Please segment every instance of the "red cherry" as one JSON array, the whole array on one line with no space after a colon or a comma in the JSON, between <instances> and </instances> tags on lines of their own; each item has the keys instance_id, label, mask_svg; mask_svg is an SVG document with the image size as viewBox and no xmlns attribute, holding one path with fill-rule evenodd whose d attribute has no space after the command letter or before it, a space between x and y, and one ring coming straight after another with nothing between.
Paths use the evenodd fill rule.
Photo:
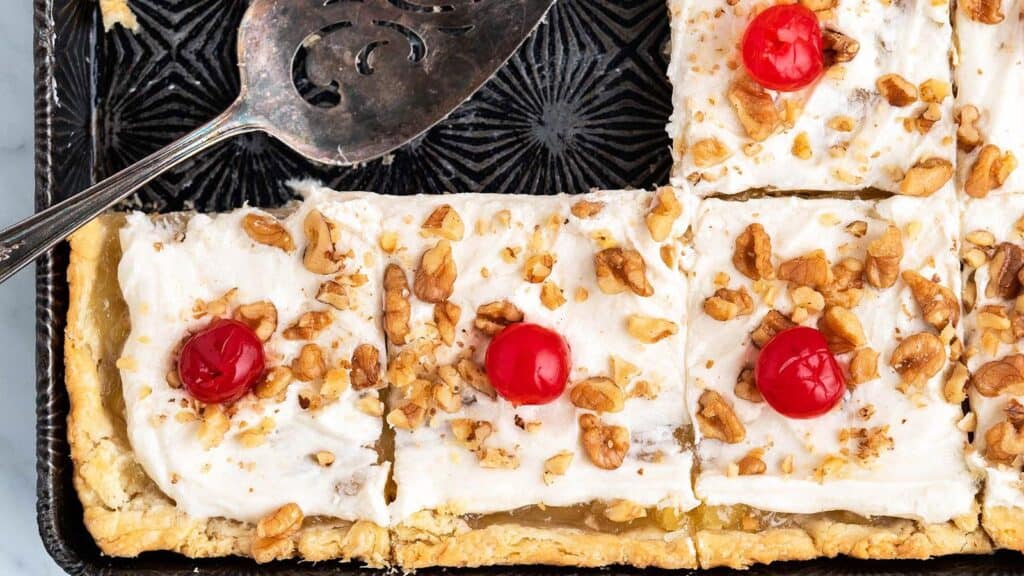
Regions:
<instances>
[{"instance_id":1,"label":"red cherry","mask_svg":"<svg viewBox=\"0 0 1024 576\"><path fill-rule=\"evenodd\" d=\"M820 24L814 12L799 4L774 5L758 14L749 24L742 40L742 56L745 67L752 78L766 88L781 91L794 91L810 85L822 75L824 67L823 39Z\"/></svg>"},{"instance_id":2,"label":"red cherry","mask_svg":"<svg viewBox=\"0 0 1024 576\"><path fill-rule=\"evenodd\" d=\"M518 323L506 327L494 337L487 348L485 362L487 375L492 385L500 395L516 405L548 403L560 396L564 390L570 371L570 347L559 334L536 324Z\"/></svg>"},{"instance_id":3,"label":"red cherry","mask_svg":"<svg viewBox=\"0 0 1024 576\"><path fill-rule=\"evenodd\" d=\"M218 319L188 338L181 350L178 362L178 374L183 385L194 398L208 404L232 402L244 395L264 372L265 360L263 345L251 328L236 320Z\"/></svg>"},{"instance_id":4,"label":"red cherry","mask_svg":"<svg viewBox=\"0 0 1024 576\"><path fill-rule=\"evenodd\" d=\"M798 326L779 333L763 347L758 358L755 373L756 384L765 401L781 414L791 418L812 418L828 412L841 398L845 389L845 380L837 361L828 348L825 337L819 331L808 327Z\"/></svg>"}]
</instances>

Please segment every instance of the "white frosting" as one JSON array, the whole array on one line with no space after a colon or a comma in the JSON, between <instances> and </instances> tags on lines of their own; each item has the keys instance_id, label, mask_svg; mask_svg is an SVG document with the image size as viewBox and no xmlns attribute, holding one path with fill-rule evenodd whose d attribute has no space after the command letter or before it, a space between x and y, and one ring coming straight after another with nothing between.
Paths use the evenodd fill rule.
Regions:
<instances>
[{"instance_id":1,"label":"white frosting","mask_svg":"<svg viewBox=\"0 0 1024 576\"><path fill-rule=\"evenodd\" d=\"M1023 120L1020 102L1024 99L1024 29L1018 16L1022 8L1019 0L1000 0L1000 10L1005 16L1002 22L992 25L974 21L958 9L954 15L957 29L959 62L954 75L958 86L957 108L972 104L980 111L980 117L975 124L981 133L983 144L994 144L1004 152L1012 152L1019 162L1024 161L1024 134L1021 130ZM1012 193L1024 190L1024 169L1017 167L1000 188L989 194ZM981 148L980 145L970 153L961 151L958 171L961 181L965 179Z\"/></svg>"},{"instance_id":2,"label":"white frosting","mask_svg":"<svg viewBox=\"0 0 1024 576\"><path fill-rule=\"evenodd\" d=\"M741 201L704 200L695 224L694 248L698 256L689 300L688 403L692 415L697 412L702 388L715 390L729 402L746 429L746 440L732 445L698 436L698 456L701 468L696 485L697 495L710 504L745 504L764 510L799 513L845 510L868 516L881 515L940 522L970 511L976 487L964 461L965 435L955 427L962 409L944 401L941 390L946 370L941 371L913 398L898 391L899 377L889 365L890 356L901 337L929 329L902 278L891 289L877 290L865 285L865 297L853 310L861 322L869 345L879 353L879 378L848 391L836 408L817 418L803 420L784 418L765 403L754 403L735 397L734 386L742 367L756 363L757 350L748 337L771 307L755 294L752 282L731 264L735 238L752 222L760 222L772 239L773 265L821 248L833 263L844 257L864 258L867 244L879 236L890 222L903 229L905 251L900 270L915 270L950 287L959 287L960 278L957 242L959 231L953 192L949 186L929 199L899 197L884 201L808 200L794 198ZM856 453L855 442L839 443L839 431L845 428L870 428L887 425L895 447L866 465L852 457L839 475L818 482L813 473L826 455L838 454L845 447ZM728 288L746 287L756 302L753 314L725 322L716 321L703 311L703 301L716 291L715 278L720 271L729 275ZM754 448L765 448L766 474L754 476L729 476L729 468ZM775 281L779 294L774 307L787 314L793 309L784 282ZM858 239L844 229L855 219L868 222L868 233ZM781 472L785 457L792 456L792 474ZM857 412L870 404L874 415L864 420ZM814 314L802 324L816 326ZM850 354L839 357L845 366Z\"/></svg>"},{"instance_id":3,"label":"white frosting","mask_svg":"<svg viewBox=\"0 0 1024 576\"><path fill-rule=\"evenodd\" d=\"M248 208L217 216L193 215L179 241L177 228L131 213L121 235L123 254L118 271L121 289L131 317L131 332L124 347L121 373L129 438L136 456L150 478L185 512L195 518L221 517L252 522L285 503L296 502L307 516L321 515L350 520L366 519L385 526L389 520L383 492L390 465L379 463L376 448L383 422L355 408L360 393L349 388L338 400L317 411L301 410L296 396L304 385L293 381L283 402L245 397L237 403L230 430L219 445L206 451L198 439L199 421L178 421L175 416L190 404L187 392L168 386L165 376L172 366L172 351L188 333L209 323L209 318L193 319L193 304L199 299L210 302L237 287L236 305L268 299L278 308L278 330L267 344L268 364L289 364L305 342L285 340L280 333L306 311L327 307L314 299L323 278L306 270L302 263L302 220L313 207L339 224L339 249L354 251L343 272L367 274L371 281L353 291L353 310L334 311L334 322L317 337L331 366L349 357L358 344L366 343L385 350L379 323L380 257L372 252L381 216L376 205L364 198L316 192L283 222L299 248L292 253L252 242L240 226L243 216L256 210ZM236 437L244 422L254 426L265 417L273 418L274 426L262 445L247 449ZM326 449L337 458L331 467L320 467L311 456Z\"/></svg>"},{"instance_id":4,"label":"white frosting","mask_svg":"<svg viewBox=\"0 0 1024 576\"><path fill-rule=\"evenodd\" d=\"M628 427L633 441L623 466L610 472L593 466L580 444L578 418L584 411L572 406L566 394L548 405L516 407L501 399L493 401L481 394L454 415L440 411L432 422L411 432L398 430L394 473L399 492L391 510L396 523L419 511L444 507L466 513L490 513L534 505L562 506L623 498L645 506L668 506L689 509L697 505L690 484L692 455L673 439L674 430L690 425L684 406L685 276L664 264L659 254L660 245L652 240L644 222L652 194L641 191L548 197L466 195L412 197L390 205L383 228L398 233L400 249L393 258L407 271L410 283L421 253L437 240L420 236L419 227L435 207L448 202L465 221L465 239L451 243L459 274L450 301L462 307L455 346L438 351L438 362L447 363L464 350L474 346L481 365L488 339L472 327L478 305L506 299L524 311L525 320L552 328L565 337L572 350L572 383L590 376L609 376L610 355L616 355L642 369L633 381L644 379L661 384L656 400L628 399L622 412L601 415L602 421ZM591 235L603 229L622 246L637 249L644 257L654 295L645 299L629 293L604 295L596 285L592 256L600 249ZM553 214L562 224L556 234L546 233L557 261L548 280L562 288L567 302L552 312L540 302L540 284L529 284L522 277L528 242L536 226L543 228ZM448 419L465 418L490 421L496 430L484 446L514 450L521 462L517 469L482 469L475 455L451 440ZM642 344L626 332L626 318L633 313L669 319L680 325L680 334L653 344ZM413 337L436 338L431 327L433 306L411 296ZM576 454L567 473L549 486L542 481L543 461L565 449ZM570 206L583 198L607 203L596 218L582 220L570 214ZM693 212L691 200L676 192L685 205L683 216L676 221L672 239L684 234ZM541 421L542 427L532 434L514 425L515 414L527 421ZM524 249L514 263L505 262L499 254L506 246ZM665 455L659 463L643 461L640 456L660 451ZM497 224L496 213L509 210L511 226ZM590 294L585 302L577 302L573 296L581 286ZM673 249L678 255L686 249L674 241ZM478 220L486 232L476 232Z\"/></svg>"},{"instance_id":5,"label":"white frosting","mask_svg":"<svg viewBox=\"0 0 1024 576\"><path fill-rule=\"evenodd\" d=\"M949 56L952 45L948 3L923 0L884 2L877 0L840 0L823 24L860 42L859 52L850 62L842 63L845 75L829 73L808 90L790 94L772 93L780 109L783 98L803 103L803 110L793 127L780 130L760 143L760 152L750 157L742 147L751 142L727 98L727 89L743 63L737 48L757 1L741 0L733 7L716 0L669 0L672 17L672 42L669 75L674 87L673 114L668 129L675 158L673 182L680 186L688 177L701 196L716 193L734 194L750 188L766 187L784 190L836 190L872 187L895 192L905 170L923 158L940 157L953 162L954 146L951 96L941 103L942 118L925 134L904 129L904 118L917 116L925 105L919 101L905 107L893 107L877 92L876 79L886 74L898 74L916 86L931 78L950 83ZM716 138L733 153L726 161L703 169L696 166L687 148L706 138ZM812 152L811 159L800 159L792 153L794 138L806 132ZM852 132L840 132L828 127L828 120L838 116L852 116L857 126ZM829 154L829 147L848 142L848 152L838 157ZM1007 18L1007 25L1016 25L1016 18Z\"/></svg>"},{"instance_id":6,"label":"white frosting","mask_svg":"<svg viewBox=\"0 0 1024 576\"><path fill-rule=\"evenodd\" d=\"M975 450L970 459L971 463L986 475L984 506L1003 506L1024 508L1024 484L1020 470L1004 466L994 466L983 457L985 449L985 432L994 425L1006 419L1004 411L1012 396L1004 393L994 397L986 397L970 389L970 402L977 419L973 446ZM977 200L968 200L963 215L963 231L965 235L973 231L984 230L991 232L998 242L1022 243L1022 236L1015 228L1015 222L1024 216L1024 197L1016 194ZM972 372L989 361L1024 352L1024 343L1018 341L1012 344L1001 343L995 356L987 354L980 343L981 330L977 326L977 310L986 305L998 305L1005 308L1010 305L998 297L987 297L985 289L990 279L988 266L983 266L973 272L977 290L976 307L965 317L966 345L975 352L968 358L968 367ZM1016 400L1024 403L1024 396L1017 396ZM964 249L970 249L972 244L965 242Z\"/></svg>"}]
</instances>

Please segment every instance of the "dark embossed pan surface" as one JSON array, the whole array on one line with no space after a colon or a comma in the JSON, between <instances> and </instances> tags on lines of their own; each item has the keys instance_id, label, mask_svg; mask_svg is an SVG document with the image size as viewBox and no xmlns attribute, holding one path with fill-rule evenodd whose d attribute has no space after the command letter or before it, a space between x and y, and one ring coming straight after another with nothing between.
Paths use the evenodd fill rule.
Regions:
<instances>
[{"instance_id":1,"label":"dark embossed pan surface","mask_svg":"<svg viewBox=\"0 0 1024 576\"><path fill-rule=\"evenodd\" d=\"M339 189L362 189L397 194L457 191L541 194L584 191L590 188L648 187L666 181L671 160L664 128L671 109L664 48L669 33L663 0L560 0L542 25L495 78L444 122L385 160L352 169L313 166L285 146L261 134L246 135L223 144L163 176L129 200L128 207L150 211L230 209L246 202L263 206L278 206L289 199L285 179L312 175ZM37 208L45 207L130 164L215 116L230 104L239 90L235 62L235 29L246 7L245 0L132 0L143 29L136 36L119 29L104 35L94 0L35 0ZM102 557L83 526L80 507L72 485L66 430L68 403L64 387L62 336L67 305L66 282L67 250L62 247L40 261L37 274L37 423L38 521L44 544L60 566L72 574L367 574L363 569L330 563L310 564L287 562L258 567L237 557L196 562L173 554L148 554L134 560ZM1024 574L1024 562L1019 555L999 554L988 557L951 557L925 562L868 562L843 559L779 564L751 571L756 574ZM577 574L584 570L518 567L451 571L466 574ZM632 574L659 572L615 568L599 573Z\"/></svg>"}]
</instances>

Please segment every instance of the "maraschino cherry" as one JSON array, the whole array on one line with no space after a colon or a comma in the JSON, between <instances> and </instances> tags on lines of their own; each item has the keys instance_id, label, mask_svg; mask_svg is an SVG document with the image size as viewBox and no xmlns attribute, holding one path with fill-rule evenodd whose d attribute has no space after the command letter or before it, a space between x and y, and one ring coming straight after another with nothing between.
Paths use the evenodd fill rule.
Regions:
<instances>
[{"instance_id":1,"label":"maraschino cherry","mask_svg":"<svg viewBox=\"0 0 1024 576\"><path fill-rule=\"evenodd\" d=\"M810 327L798 326L779 333L763 347L757 361L755 376L756 385L766 402L778 412L787 417L800 419L816 417L829 411L841 398L845 389L844 376L822 333Z\"/></svg>"},{"instance_id":2,"label":"maraschino cherry","mask_svg":"<svg viewBox=\"0 0 1024 576\"><path fill-rule=\"evenodd\" d=\"M262 343L252 329L237 320L216 319L205 328L190 336L182 347L178 362L178 375L185 389L196 399L207 404L233 402L248 392L265 370L265 356Z\"/></svg>"},{"instance_id":3,"label":"maraschino cherry","mask_svg":"<svg viewBox=\"0 0 1024 576\"><path fill-rule=\"evenodd\" d=\"M501 396L516 405L534 405L548 403L560 396L565 388L570 373L570 348L559 334L547 328L532 323L517 323L506 327L494 337L487 348L485 362L487 375L492 385Z\"/></svg>"},{"instance_id":4,"label":"maraschino cherry","mask_svg":"<svg viewBox=\"0 0 1024 576\"><path fill-rule=\"evenodd\" d=\"M742 39L742 57L744 65L751 78L766 88L781 91L795 91L810 85L822 75L824 68L823 36L818 19L814 12L800 4L780 4L768 8L759 14L750 22Z\"/></svg>"}]
</instances>

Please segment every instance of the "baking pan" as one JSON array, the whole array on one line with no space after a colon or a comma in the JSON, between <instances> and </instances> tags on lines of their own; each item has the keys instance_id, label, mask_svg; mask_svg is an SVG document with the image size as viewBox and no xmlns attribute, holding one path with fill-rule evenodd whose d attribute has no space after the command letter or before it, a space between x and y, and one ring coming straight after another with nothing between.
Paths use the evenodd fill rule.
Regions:
<instances>
[{"instance_id":1,"label":"baking pan","mask_svg":"<svg viewBox=\"0 0 1024 576\"><path fill-rule=\"evenodd\" d=\"M536 32L492 81L444 122L388 158L352 170L313 165L264 134L245 135L217 147L161 177L124 203L123 207L150 211L234 209L245 202L270 208L288 201L287 178L311 175L338 189L361 189L394 194L468 192L547 194L601 188L647 187L666 182L671 159L664 127L671 110L671 90L665 78L668 26L663 0L561 0ZM235 30L246 7L246 0L131 0L143 29L135 36L120 29L103 34L94 0L35 0L36 207L42 208L71 195L166 144L216 115L235 98L239 86L234 56ZM37 266L37 515L42 542L58 564L71 574L121 575L250 574L367 574L367 570L336 563L281 562L258 567L248 559L230 558L195 561L169 553L150 553L133 560L102 557L83 525L81 508L72 485L66 425L68 401L64 386L63 332L67 305L67 247L59 247L42 259ZM1024 574L1024 559L1018 554L1002 553L983 557L955 556L929 561L857 561L843 559L778 564L753 569L750 574ZM665 572L617 568L602 571L537 567L448 570L466 575L632 574Z\"/></svg>"}]
</instances>

